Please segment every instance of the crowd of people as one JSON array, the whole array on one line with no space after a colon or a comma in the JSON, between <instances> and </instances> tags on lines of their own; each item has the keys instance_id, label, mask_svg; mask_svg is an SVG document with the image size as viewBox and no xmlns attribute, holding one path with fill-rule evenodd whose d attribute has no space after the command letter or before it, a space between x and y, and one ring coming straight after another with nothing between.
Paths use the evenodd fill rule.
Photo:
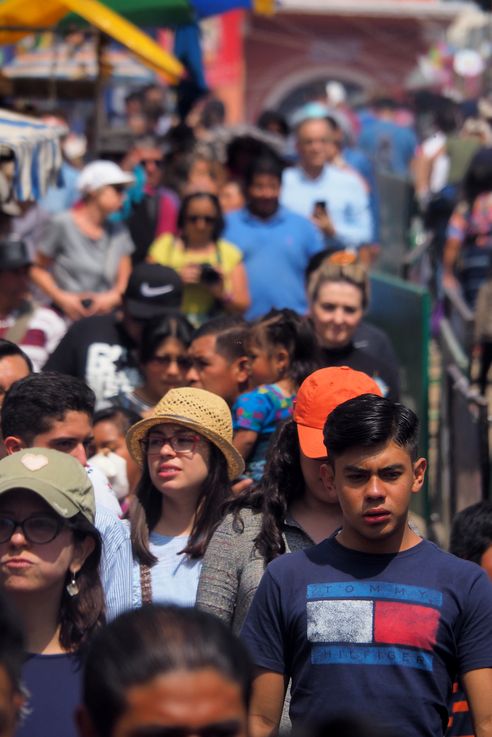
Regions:
<instances>
[{"instance_id":1,"label":"crowd of people","mask_svg":"<svg viewBox=\"0 0 492 737\"><path fill-rule=\"evenodd\" d=\"M492 512L488 502L465 510L454 520L450 554L426 539L426 530L408 516L411 500L424 486L427 462L419 451L418 417L400 401L400 366L389 336L364 318L370 302L370 273L379 253L379 206L374 170L414 177L419 206L430 216L437 198L447 198L449 224L433 223L440 270L436 268L436 287L458 285L479 314L488 316L488 142L464 131L420 142L386 99L360 117L343 100L334 108L315 100L298 110L290 125L274 110L261 115L257 129L231 135L218 102L209 100L193 124L170 125L144 94L127 98L127 124L136 132L125 152L87 162L65 145L64 178L41 201L0 216L0 736L5 737L186 737L267 737L282 729L299 735L437 737L492 736ZM463 201L457 187L451 192L457 169L464 176ZM484 391L488 366L480 374Z\"/></svg>"}]
</instances>

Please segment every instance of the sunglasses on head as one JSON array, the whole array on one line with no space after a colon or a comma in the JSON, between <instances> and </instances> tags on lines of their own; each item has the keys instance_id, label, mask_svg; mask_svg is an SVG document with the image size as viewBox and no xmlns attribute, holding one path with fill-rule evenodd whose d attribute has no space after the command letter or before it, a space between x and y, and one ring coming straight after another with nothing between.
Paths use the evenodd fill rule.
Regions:
<instances>
[{"instance_id":1,"label":"sunglasses on head","mask_svg":"<svg viewBox=\"0 0 492 737\"><path fill-rule=\"evenodd\" d=\"M217 218L215 216L207 215L187 215L185 221L190 223L195 224L200 221L202 221L209 225L213 225L217 222Z\"/></svg>"}]
</instances>

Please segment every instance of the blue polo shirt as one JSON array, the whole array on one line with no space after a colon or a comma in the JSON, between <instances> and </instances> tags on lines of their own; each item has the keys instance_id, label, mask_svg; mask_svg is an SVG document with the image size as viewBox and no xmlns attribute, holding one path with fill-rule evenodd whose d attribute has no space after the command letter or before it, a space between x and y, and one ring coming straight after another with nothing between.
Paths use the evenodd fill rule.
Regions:
<instances>
[{"instance_id":1,"label":"blue polo shirt","mask_svg":"<svg viewBox=\"0 0 492 737\"><path fill-rule=\"evenodd\" d=\"M242 252L248 277L252 305L246 314L246 319L256 319L273 308L290 308L301 314L307 311L307 303L304 278L305 270L311 257L325 247L319 231L310 221L280 205L276 213L267 220L257 218L246 208L228 213L226 220L226 227L222 237L238 246Z\"/></svg>"},{"instance_id":2,"label":"blue polo shirt","mask_svg":"<svg viewBox=\"0 0 492 737\"><path fill-rule=\"evenodd\" d=\"M362 179L355 171L326 164L319 177L313 179L308 176L301 167L290 167L283 172L281 201L283 205L306 217L311 215L316 201L326 201L328 212L335 229L335 237L347 247L356 248L373 240L373 225L370 211L368 190Z\"/></svg>"}]
</instances>

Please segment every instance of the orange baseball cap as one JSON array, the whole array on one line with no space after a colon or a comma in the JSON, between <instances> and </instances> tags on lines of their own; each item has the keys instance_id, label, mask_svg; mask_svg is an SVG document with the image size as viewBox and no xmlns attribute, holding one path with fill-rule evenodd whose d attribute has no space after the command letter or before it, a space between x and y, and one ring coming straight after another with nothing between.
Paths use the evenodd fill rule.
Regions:
<instances>
[{"instance_id":1,"label":"orange baseball cap","mask_svg":"<svg viewBox=\"0 0 492 737\"><path fill-rule=\"evenodd\" d=\"M302 452L309 458L321 458L326 456L327 452L323 442L323 429L328 415L339 405L348 400L364 394L375 394L382 397L381 390L377 383L365 373L354 370L347 366L324 368L316 371L307 377L300 387L296 397L293 418L297 425L299 441Z\"/></svg>"}]
</instances>

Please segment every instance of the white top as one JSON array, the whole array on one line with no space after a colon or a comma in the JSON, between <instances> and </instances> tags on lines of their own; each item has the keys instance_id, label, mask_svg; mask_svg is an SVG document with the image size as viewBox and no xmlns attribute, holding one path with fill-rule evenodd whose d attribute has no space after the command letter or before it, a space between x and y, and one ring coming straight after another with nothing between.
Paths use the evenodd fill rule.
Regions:
<instances>
[{"instance_id":1,"label":"white top","mask_svg":"<svg viewBox=\"0 0 492 737\"><path fill-rule=\"evenodd\" d=\"M202 559L190 559L179 552L187 545L188 536L166 536L151 532L149 540L151 553L158 558L158 562L151 568L152 599L153 603L164 603L192 607L195 603L199 577L202 565ZM140 568L138 562L134 560L133 573L133 607L142 606Z\"/></svg>"}]
</instances>

